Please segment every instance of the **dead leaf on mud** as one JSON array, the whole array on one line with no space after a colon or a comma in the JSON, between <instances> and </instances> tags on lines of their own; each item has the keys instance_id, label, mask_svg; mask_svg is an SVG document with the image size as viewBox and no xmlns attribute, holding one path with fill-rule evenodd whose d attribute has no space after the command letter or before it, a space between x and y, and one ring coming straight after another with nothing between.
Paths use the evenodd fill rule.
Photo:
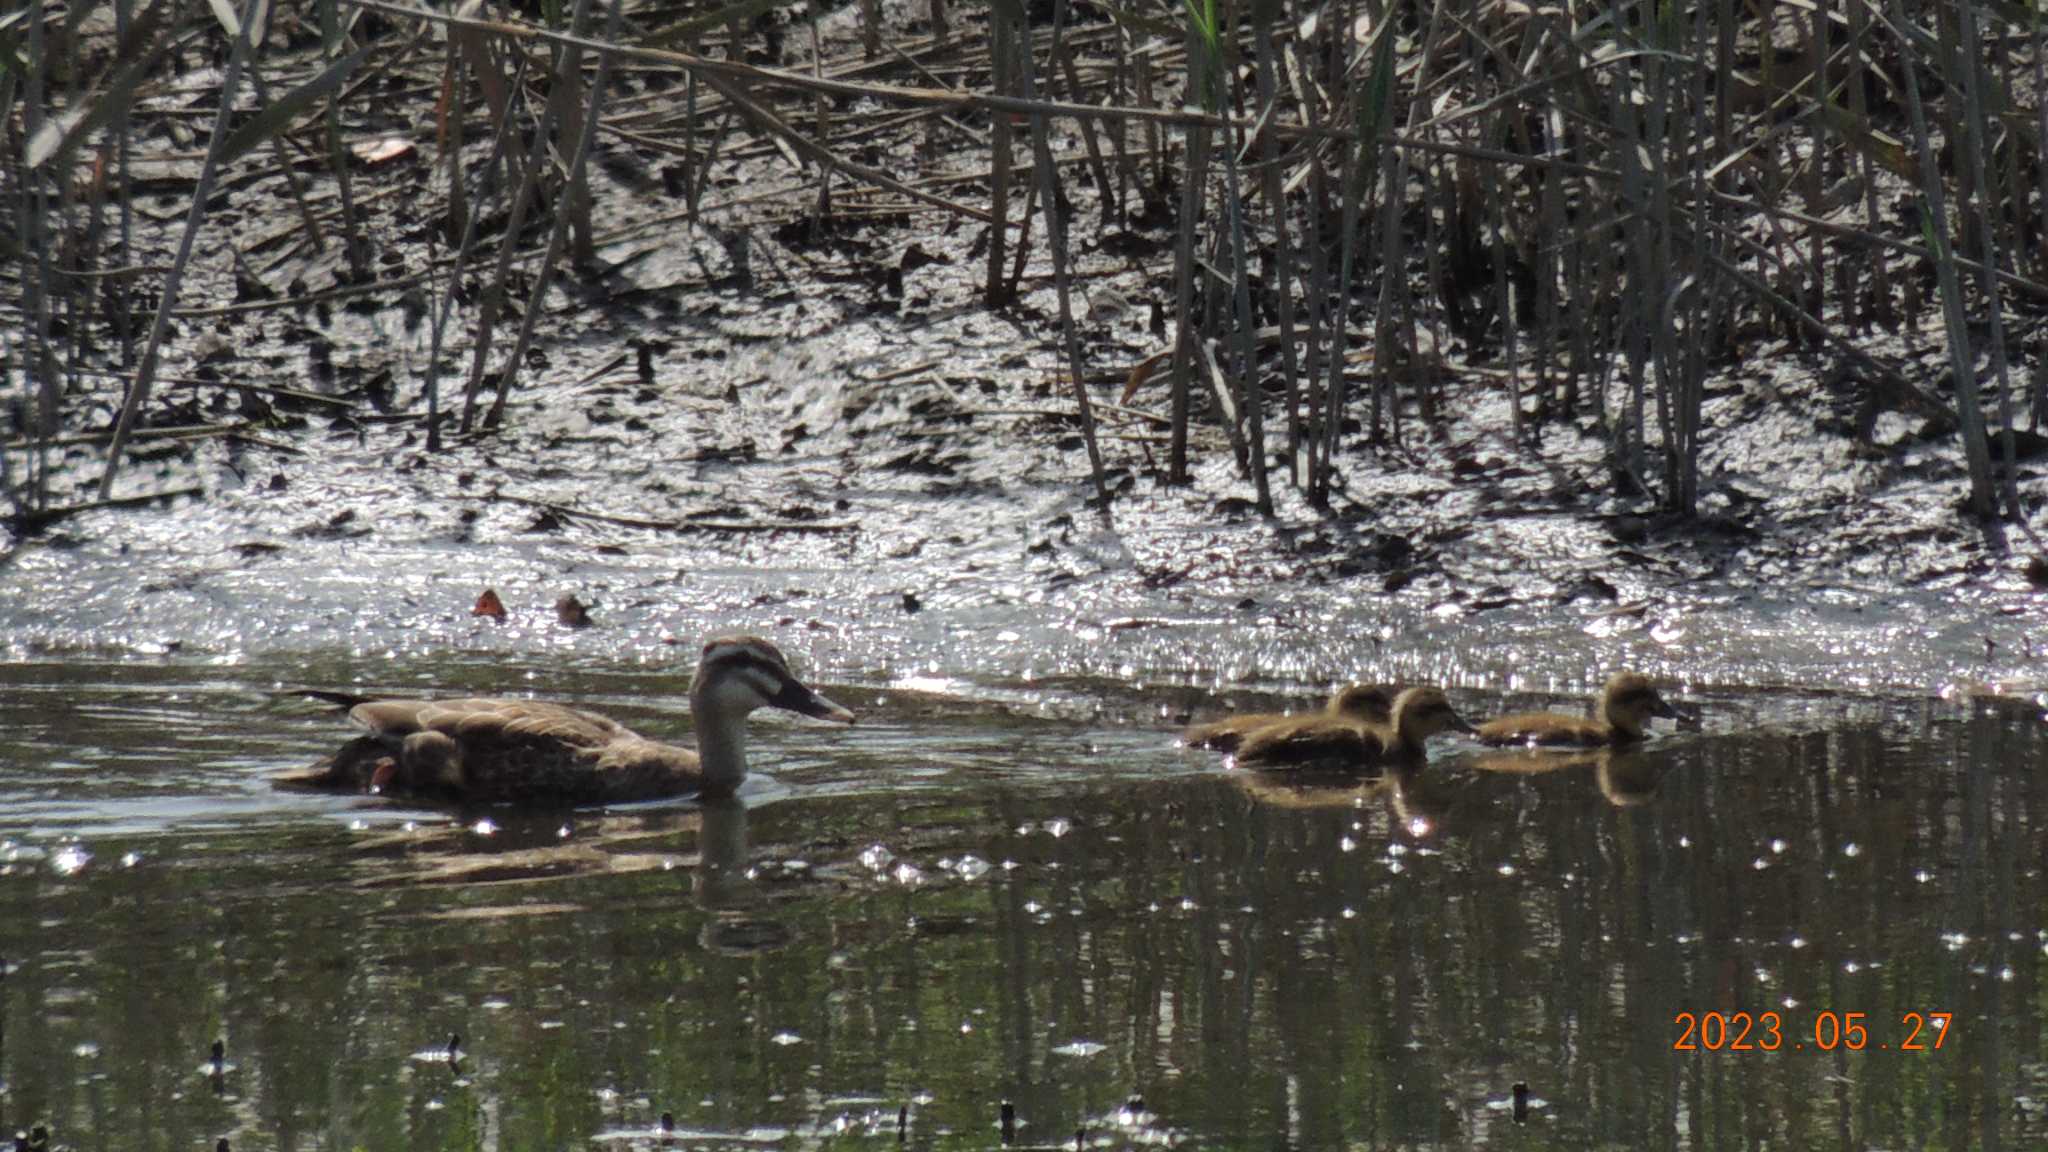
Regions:
<instances>
[{"instance_id":1,"label":"dead leaf on mud","mask_svg":"<svg viewBox=\"0 0 2048 1152\"><path fill-rule=\"evenodd\" d=\"M573 594L565 594L556 601L557 621L564 626L578 629L591 627L594 623L585 605Z\"/></svg>"},{"instance_id":2,"label":"dead leaf on mud","mask_svg":"<svg viewBox=\"0 0 2048 1152\"><path fill-rule=\"evenodd\" d=\"M478 597L472 609L472 615L489 617L501 621L507 619L508 613L497 593L491 588L486 588Z\"/></svg>"}]
</instances>

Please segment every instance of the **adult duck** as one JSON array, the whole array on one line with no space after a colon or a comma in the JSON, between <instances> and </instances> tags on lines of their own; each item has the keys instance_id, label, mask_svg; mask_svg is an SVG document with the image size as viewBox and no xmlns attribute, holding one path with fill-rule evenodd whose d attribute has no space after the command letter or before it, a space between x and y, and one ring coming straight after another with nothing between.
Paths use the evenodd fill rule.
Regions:
<instances>
[{"instance_id":1,"label":"adult duck","mask_svg":"<svg viewBox=\"0 0 2048 1152\"><path fill-rule=\"evenodd\" d=\"M711 797L730 795L746 775L746 716L759 708L774 707L837 723L853 723L853 714L798 681L775 645L754 636L711 639L703 648L690 691L696 750L651 740L602 715L543 701L505 698L377 699L334 693L309 693L346 707L350 718L368 731L311 768L278 777L283 786L413 796L447 802L563 807L633 802L689 794Z\"/></svg>"},{"instance_id":2,"label":"adult duck","mask_svg":"<svg viewBox=\"0 0 2048 1152\"><path fill-rule=\"evenodd\" d=\"M1482 743L1499 746L1514 745L1534 747L1590 747L1619 746L1643 741L1649 716L1680 718L1681 712L1663 699L1649 678L1630 672L1620 672L1609 679L1600 694L1593 717L1551 712L1527 712L1500 717L1480 725L1477 735Z\"/></svg>"},{"instance_id":3,"label":"adult duck","mask_svg":"<svg viewBox=\"0 0 2048 1152\"><path fill-rule=\"evenodd\" d=\"M1280 723L1321 718L1331 718L1371 724L1386 724L1391 718L1394 690L1386 686L1374 684L1351 684L1331 695L1322 714L1282 714L1258 713L1237 715L1192 726L1183 733L1181 743L1188 747L1234 752L1249 733Z\"/></svg>"},{"instance_id":4,"label":"adult duck","mask_svg":"<svg viewBox=\"0 0 2048 1152\"><path fill-rule=\"evenodd\" d=\"M1395 698L1389 723L1382 725L1329 715L1288 718L1246 734L1233 756L1239 767L1262 769L1297 769L1354 770L1400 764L1419 764L1426 758L1425 741L1442 731L1472 731L1472 727L1458 715L1442 691L1431 686L1405 689Z\"/></svg>"}]
</instances>

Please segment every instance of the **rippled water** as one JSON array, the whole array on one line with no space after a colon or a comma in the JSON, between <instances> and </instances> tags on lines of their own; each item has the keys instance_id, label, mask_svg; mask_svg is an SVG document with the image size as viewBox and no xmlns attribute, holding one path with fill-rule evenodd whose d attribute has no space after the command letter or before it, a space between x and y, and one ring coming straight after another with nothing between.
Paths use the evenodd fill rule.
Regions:
<instances>
[{"instance_id":1,"label":"rippled water","mask_svg":"<svg viewBox=\"0 0 2048 1152\"><path fill-rule=\"evenodd\" d=\"M333 716L268 694L277 683L352 679L343 660L304 668L12 665L0 677L0 1131L42 1123L72 1148L443 1148L658 1147L664 1111L682 1147L992 1146L1009 1100L1020 1143L1040 1146L1805 1148L2037 1146L2048 1137L2042 974L2048 970L2048 749L2037 713L1811 697L1710 697L1704 731L1667 734L1640 753L1530 761L1444 744L1426 773L1329 792L1270 787L1170 744L1168 721L1198 697L1076 683L1038 692L938 683L833 692L863 714L854 730L757 720L757 778L739 805L663 804L535 819L500 811L449 814L270 791L263 775L313 758L339 736ZM681 730L681 705L656 677L473 665L419 670L451 688L545 691L601 706L651 730ZM1673 1050L1706 1013L1743 1024L1751 1050ZM1469 713L1526 702L1467 692Z\"/></svg>"}]
</instances>

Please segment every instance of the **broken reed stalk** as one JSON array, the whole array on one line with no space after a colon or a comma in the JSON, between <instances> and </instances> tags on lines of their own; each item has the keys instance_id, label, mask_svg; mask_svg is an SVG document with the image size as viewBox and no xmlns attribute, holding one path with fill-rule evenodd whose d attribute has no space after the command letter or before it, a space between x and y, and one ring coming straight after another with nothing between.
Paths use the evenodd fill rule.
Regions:
<instances>
[{"instance_id":1,"label":"broken reed stalk","mask_svg":"<svg viewBox=\"0 0 2048 1152\"><path fill-rule=\"evenodd\" d=\"M546 296L559 263L574 213L564 210L557 212L544 256L533 286L514 347L499 374L495 399L485 424L493 428L501 423L511 387L524 360L540 317L545 313ZM564 182L564 189L573 187L580 172L584 169L599 126L605 90L614 57L609 54L600 55L594 79L587 92L585 116L577 131L576 145ZM621 23L623 4L611 4L605 34L606 41L617 40ZM566 54L560 74L580 76L580 52ZM579 14L587 8L587 0L579 0Z\"/></svg>"},{"instance_id":2,"label":"broken reed stalk","mask_svg":"<svg viewBox=\"0 0 2048 1152\"><path fill-rule=\"evenodd\" d=\"M98 490L100 500L110 499L124 449L149 392L184 272L189 265L196 237L202 226L228 140L235 94L250 47L250 28L262 0L244 0L218 97L218 105L207 154L196 182L176 255L166 276L140 364L127 392L110 443Z\"/></svg>"},{"instance_id":3,"label":"broken reed stalk","mask_svg":"<svg viewBox=\"0 0 2048 1152\"><path fill-rule=\"evenodd\" d=\"M1246 418L1246 467L1254 484L1256 508L1261 515L1271 515L1273 507L1267 471L1263 402L1250 299L1251 269L1244 217L1244 203L1237 156L1250 140L1232 139L1223 150L1225 211L1232 257L1232 302L1237 332L1237 378L1240 406Z\"/></svg>"},{"instance_id":4,"label":"broken reed stalk","mask_svg":"<svg viewBox=\"0 0 2048 1152\"><path fill-rule=\"evenodd\" d=\"M2048 237L2048 101L2037 97L2035 122L2036 160L2035 187L2040 206L2032 218L2032 237ZM2048 90L2048 27L2048 6L2036 4L2029 7L2029 42L2031 46L2031 90L2038 94ZM2035 371L2030 390L2028 431L2039 432L2048 402L2048 333L2037 335L2035 343ZM2048 275L2048 246L2037 241L2032 247L2033 275ZM2016 271L2026 270L2021 264L2026 248L2017 243L2013 247Z\"/></svg>"},{"instance_id":5,"label":"broken reed stalk","mask_svg":"<svg viewBox=\"0 0 2048 1152\"><path fill-rule=\"evenodd\" d=\"M1277 303L1284 395L1289 481L1299 484L1300 474L1296 451L1300 440L1299 385L1294 308L1294 255L1289 242L1289 215L1282 187L1278 134L1262 131L1263 171L1261 175L1273 238L1274 283L1270 288ZM1276 3L1269 12L1255 17L1255 57L1257 76L1257 98L1261 121L1269 121L1278 107L1274 42L1269 21L1282 15ZM1317 243L1316 236L1309 234L1308 242Z\"/></svg>"},{"instance_id":6,"label":"broken reed stalk","mask_svg":"<svg viewBox=\"0 0 2048 1152\"><path fill-rule=\"evenodd\" d=\"M1003 267L1007 241L1012 142L1011 124L1006 113L996 109L991 115L990 225L983 299L986 307L999 308L1007 304ZM992 5L990 12L990 36L992 48L990 67L990 87L998 95L1009 92L1013 57L1012 32L1000 6Z\"/></svg>"},{"instance_id":7,"label":"broken reed stalk","mask_svg":"<svg viewBox=\"0 0 2048 1152\"><path fill-rule=\"evenodd\" d=\"M2003 301L1996 274L2000 267L1999 222L2007 215L1996 206L1996 188L1988 178L1985 152L1988 139L1985 98L1990 82L1984 61L1985 55L1975 13L1969 5L1961 5L1955 13L1955 30L1959 43L1943 57L1956 74L1947 86L1951 100L1960 88L1966 113L1962 134L1963 157L1971 175L1959 208L1966 218L1973 218L1979 245L1983 297L1988 315L1989 350L1999 409L2005 515L2010 521L2026 522L2017 486L2017 468ZM2018 149L2007 147L2008 156Z\"/></svg>"},{"instance_id":8,"label":"broken reed stalk","mask_svg":"<svg viewBox=\"0 0 2048 1152\"><path fill-rule=\"evenodd\" d=\"M1202 187L1205 181L1209 132L1205 126L1191 125L1185 130L1185 162L1175 255L1175 340L1170 371L1170 431L1168 484L1178 486L1188 484L1188 424L1191 413L1190 376L1194 351L1202 338L1195 328L1194 305L1195 282L1199 272L1195 250Z\"/></svg>"},{"instance_id":9,"label":"broken reed stalk","mask_svg":"<svg viewBox=\"0 0 2048 1152\"><path fill-rule=\"evenodd\" d=\"M446 325L454 310L469 259L473 253L481 220L482 199L491 174L497 171L506 154L506 146L517 117L509 114L499 118L488 158L477 174L477 211L467 212L458 246L448 270L448 281L430 331L430 344L425 391L428 406L427 427L427 447L430 452L440 452L442 445L439 394L441 356ZM457 161L451 164L452 200L461 197L462 174L459 166L462 138L458 129L451 141L449 152ZM524 78L527 66L527 56L520 54L511 86L515 109L525 107ZM458 91L450 95L451 104L459 106L463 101Z\"/></svg>"},{"instance_id":10,"label":"broken reed stalk","mask_svg":"<svg viewBox=\"0 0 2048 1152\"><path fill-rule=\"evenodd\" d=\"M14 166L19 182L16 235L35 253L35 275L24 277L24 309L31 325L25 347L20 350L26 366L23 376L26 403L38 443L27 464L30 506L41 508L46 501L49 469L47 448L42 442L48 437L48 400L54 393L54 358L49 351L53 245L48 236L47 181L23 164ZM31 63L23 96L24 139L34 139L47 115L48 45L44 19L30 19L28 51Z\"/></svg>"},{"instance_id":11,"label":"broken reed stalk","mask_svg":"<svg viewBox=\"0 0 2048 1152\"><path fill-rule=\"evenodd\" d=\"M830 166L822 163L818 165L818 186L816 208L812 220L813 239L821 239L832 218L831 180L832 174ZM807 9L812 55L812 70L814 78L822 78L822 53L819 30L821 0L812 0ZM817 140L821 143L830 139L830 106L823 92L813 93L812 102L816 126Z\"/></svg>"},{"instance_id":12,"label":"broken reed stalk","mask_svg":"<svg viewBox=\"0 0 2048 1152\"><path fill-rule=\"evenodd\" d=\"M355 202L347 152L344 145L340 111L342 96L338 91L328 97L326 113L326 139L328 164L335 181L341 212L342 240L352 282L363 283L370 279L369 257L360 226L360 214ZM319 0L321 31L327 61L331 63L343 55L343 32L337 9L338 0Z\"/></svg>"},{"instance_id":13,"label":"broken reed stalk","mask_svg":"<svg viewBox=\"0 0 2048 1152\"><path fill-rule=\"evenodd\" d=\"M546 101L535 139L541 142L526 158L524 171L500 238L497 263L481 303L473 342L471 368L465 387L464 410L459 430L466 435L474 429L478 407L478 398L495 333L495 324L509 288L509 279L527 216L537 196L549 152L544 143L552 137L559 101ZM590 0L577 0L573 25L579 32L587 15ZM568 61L569 47L564 45L562 59L558 62L557 75Z\"/></svg>"},{"instance_id":14,"label":"broken reed stalk","mask_svg":"<svg viewBox=\"0 0 2048 1152\"><path fill-rule=\"evenodd\" d=\"M1066 236L1071 222L1061 213L1057 174L1049 143L1046 117L1041 114L1031 117L1032 143L1054 274L1062 334L1076 403L1097 500L1103 517L1109 516L1109 493L1096 432L1096 422L1086 384L1087 376L1080 340L1072 313L1070 263ZM1028 99L1034 90L1035 61L1030 58L1027 46L1020 51L1019 82ZM1014 8L1018 0L996 0L991 15L1022 24L1023 13Z\"/></svg>"},{"instance_id":15,"label":"broken reed stalk","mask_svg":"<svg viewBox=\"0 0 2048 1152\"><path fill-rule=\"evenodd\" d=\"M272 136L269 142L277 164L300 216L307 240L316 252L325 250L324 233L306 197L304 184L287 149L283 132ZM249 70L251 83L260 104L266 106L271 104L268 86L263 77L261 68L252 62Z\"/></svg>"},{"instance_id":16,"label":"broken reed stalk","mask_svg":"<svg viewBox=\"0 0 2048 1152\"><path fill-rule=\"evenodd\" d=\"M1920 167L1922 229L1929 248L1934 252L1951 368L1956 391L1956 410L1970 486L1970 511L1981 521L1989 521L1995 513L1994 484L1978 390L1969 328L1961 293L1960 278L1951 252L1945 187L1919 92L1914 50L1925 33L1908 21L1900 0L1886 0L1894 34L1905 44L1899 58Z\"/></svg>"}]
</instances>

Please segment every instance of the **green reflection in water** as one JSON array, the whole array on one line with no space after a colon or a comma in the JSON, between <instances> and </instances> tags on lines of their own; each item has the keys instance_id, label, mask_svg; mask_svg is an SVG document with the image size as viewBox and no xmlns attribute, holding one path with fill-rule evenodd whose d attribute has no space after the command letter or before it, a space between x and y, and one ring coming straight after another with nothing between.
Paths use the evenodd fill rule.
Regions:
<instances>
[{"instance_id":1,"label":"green reflection in water","mask_svg":"<svg viewBox=\"0 0 2048 1152\"><path fill-rule=\"evenodd\" d=\"M1217 771L1111 775L1081 757L899 780L873 744L848 753L877 783L845 788L845 766L790 778L790 796L763 805L351 824L320 805L136 831L81 824L76 841L17 830L0 847L2 1129L44 1122L72 1148L191 1149L227 1134L238 1149L651 1147L661 1111L707 1146L893 1145L900 1106L914 1147L990 1147L1000 1099L1016 1102L1024 1143L1125 1145L1160 1140L1229 1147L1655 1148L2024 1147L2048 1137L2042 1027L2048 776L2040 727L2031 717L1940 713L1789 735L1687 734L1619 758L1495 759L1449 754L1423 776L1333 792L1274 788ZM0 827L27 828L43 776L91 800L90 772L48 767L61 726L7 747ZM1779 1012L1784 1051L1674 1052L1679 1013ZM1820 1012L1864 1012L1870 1050L1820 1052L1812 1028ZM1954 1013L1940 1052L1900 1053L1906 1013ZM164 766L188 787L246 777L233 759ZM204 1064L213 1038L226 1039L229 1063L216 1093ZM988 735L959 720L930 740L975 746ZM1519 1126L1505 1103L1520 1080L1538 1105Z\"/></svg>"}]
</instances>

